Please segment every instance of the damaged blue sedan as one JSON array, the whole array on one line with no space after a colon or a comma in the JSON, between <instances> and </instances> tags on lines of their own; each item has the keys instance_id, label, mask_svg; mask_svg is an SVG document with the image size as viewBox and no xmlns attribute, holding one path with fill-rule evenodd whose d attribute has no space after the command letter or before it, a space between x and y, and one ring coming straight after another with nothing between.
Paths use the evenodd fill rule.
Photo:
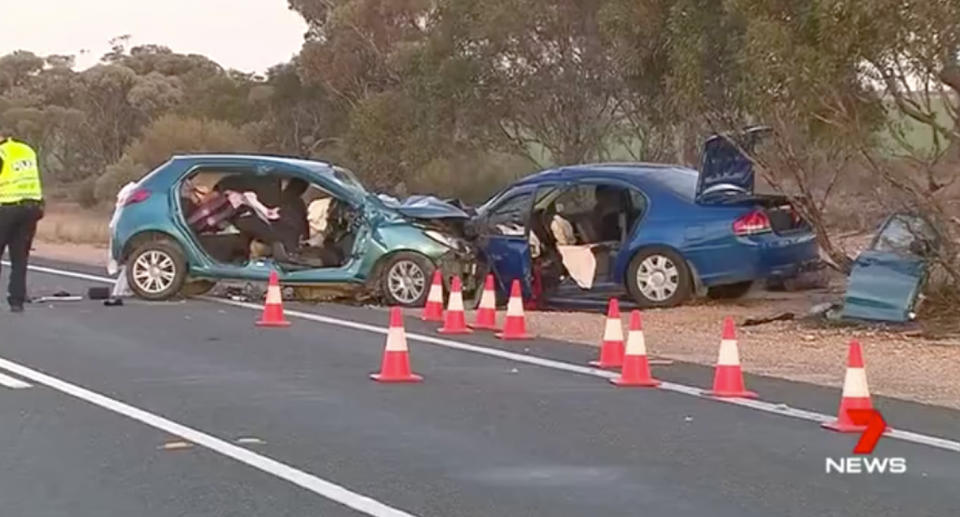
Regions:
<instances>
[{"instance_id":1,"label":"damaged blue sedan","mask_svg":"<svg viewBox=\"0 0 960 517\"><path fill-rule=\"evenodd\" d=\"M526 297L540 304L615 296L626 292L642 307L669 307L681 304L702 289L713 298L734 298L744 295L756 281L790 278L819 263L818 245L813 231L784 196L757 194L752 162L725 137L716 136L706 141L699 170L673 165L638 163L612 163L568 166L552 169L521 179L478 208L473 227L478 236L478 244L497 279L499 295L503 298L514 278L522 281Z\"/></svg>"}]
</instances>

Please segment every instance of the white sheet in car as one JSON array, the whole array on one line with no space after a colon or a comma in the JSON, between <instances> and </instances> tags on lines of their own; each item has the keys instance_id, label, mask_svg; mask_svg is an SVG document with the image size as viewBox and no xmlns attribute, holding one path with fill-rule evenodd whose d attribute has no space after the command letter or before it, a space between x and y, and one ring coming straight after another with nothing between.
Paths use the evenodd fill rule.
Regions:
<instances>
[{"instance_id":1,"label":"white sheet in car","mask_svg":"<svg viewBox=\"0 0 960 517\"><path fill-rule=\"evenodd\" d=\"M593 249L596 245L592 244L582 245L561 245L557 244L557 249L561 256L565 267L578 286L584 289L588 289L592 288L596 274L597 264Z\"/></svg>"}]
</instances>

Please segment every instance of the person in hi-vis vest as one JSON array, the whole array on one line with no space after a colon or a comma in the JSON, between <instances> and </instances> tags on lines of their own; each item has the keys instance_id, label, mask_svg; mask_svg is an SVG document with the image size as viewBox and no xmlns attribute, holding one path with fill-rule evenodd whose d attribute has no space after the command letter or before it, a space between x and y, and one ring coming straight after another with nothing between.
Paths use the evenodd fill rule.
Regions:
<instances>
[{"instance_id":1,"label":"person in hi-vis vest","mask_svg":"<svg viewBox=\"0 0 960 517\"><path fill-rule=\"evenodd\" d=\"M22 312L26 296L26 282L27 262L38 222L43 216L44 207L40 174L36 152L28 145L8 137L0 129L0 255L8 250L11 267L7 299L13 312Z\"/></svg>"}]
</instances>

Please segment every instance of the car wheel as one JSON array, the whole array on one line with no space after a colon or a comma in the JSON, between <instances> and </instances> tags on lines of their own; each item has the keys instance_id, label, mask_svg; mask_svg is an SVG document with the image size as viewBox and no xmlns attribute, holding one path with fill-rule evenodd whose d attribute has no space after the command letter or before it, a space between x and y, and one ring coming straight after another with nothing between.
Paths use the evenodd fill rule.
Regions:
<instances>
[{"instance_id":1,"label":"car wheel","mask_svg":"<svg viewBox=\"0 0 960 517\"><path fill-rule=\"evenodd\" d=\"M640 250L631 261L626 280L627 289L636 302L642 307L652 308L677 306L687 300L692 292L692 284L690 272L685 260L673 250L665 247L651 247Z\"/></svg>"},{"instance_id":2,"label":"car wheel","mask_svg":"<svg viewBox=\"0 0 960 517\"><path fill-rule=\"evenodd\" d=\"M400 252L388 257L381 270L380 281L380 290L385 302L389 305L395 305L411 307L419 307L425 304L435 266L426 256L417 253L407 252Z\"/></svg>"},{"instance_id":3,"label":"car wheel","mask_svg":"<svg viewBox=\"0 0 960 517\"><path fill-rule=\"evenodd\" d=\"M178 245L167 240L154 240L142 244L133 250L128 259L127 275L128 283L132 291L139 297L149 300L166 300L175 297L183 286L186 278L186 265L183 253Z\"/></svg>"},{"instance_id":4,"label":"car wheel","mask_svg":"<svg viewBox=\"0 0 960 517\"><path fill-rule=\"evenodd\" d=\"M753 284L753 281L747 281L736 283L709 287L707 290L707 296L712 299L734 299L742 297L749 291Z\"/></svg>"}]
</instances>

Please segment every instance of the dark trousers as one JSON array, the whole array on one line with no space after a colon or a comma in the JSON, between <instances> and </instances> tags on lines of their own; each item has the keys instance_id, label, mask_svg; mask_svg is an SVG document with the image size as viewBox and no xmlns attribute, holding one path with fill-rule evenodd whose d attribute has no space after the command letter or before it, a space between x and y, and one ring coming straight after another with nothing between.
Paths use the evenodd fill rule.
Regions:
<instances>
[{"instance_id":1,"label":"dark trousers","mask_svg":"<svg viewBox=\"0 0 960 517\"><path fill-rule=\"evenodd\" d=\"M270 246L278 242L282 243L287 251L295 251L298 246L297 239L288 232L283 231L278 225L271 224L264 221L255 215L251 214L247 214L236 218L233 222L234 226L243 233Z\"/></svg>"},{"instance_id":2,"label":"dark trousers","mask_svg":"<svg viewBox=\"0 0 960 517\"><path fill-rule=\"evenodd\" d=\"M37 222L42 216L42 210L39 205L29 204L20 205L0 205L0 257L5 250L9 250L9 258L12 265L9 282L8 293L8 301L11 306L22 305L26 299L26 278L28 257L36 230Z\"/></svg>"}]
</instances>

